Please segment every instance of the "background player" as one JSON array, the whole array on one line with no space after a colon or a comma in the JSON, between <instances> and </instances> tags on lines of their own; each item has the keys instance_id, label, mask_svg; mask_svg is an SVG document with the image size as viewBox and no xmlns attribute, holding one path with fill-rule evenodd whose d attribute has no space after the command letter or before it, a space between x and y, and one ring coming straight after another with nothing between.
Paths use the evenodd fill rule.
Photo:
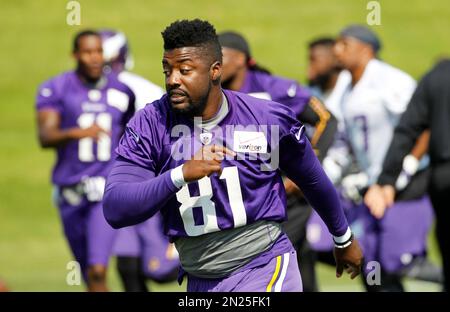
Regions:
<instances>
[{"instance_id":1,"label":"background player","mask_svg":"<svg viewBox=\"0 0 450 312\"><path fill-rule=\"evenodd\" d=\"M403 287L398 273L413 260L415 256L422 256L426 250L426 240L432 221L432 213L424 182L424 175L418 175L415 184L413 180L393 208L385 213L378 213L361 203L360 193L364 193L365 189L376 181L395 126L400 116L404 111L415 88L415 81L407 74L381 61L376 58L381 45L376 35L364 26L353 25L343 29L333 49L341 65L350 72L352 80L342 87L342 96L340 103L348 141L360 172L348 175L342 179L343 191L356 202L351 210L352 216L347 215L351 220L356 233L361 239L366 261L376 260L381 264L382 272L381 286L366 286L368 290L402 291Z\"/></svg>"},{"instance_id":2,"label":"background player","mask_svg":"<svg viewBox=\"0 0 450 312\"><path fill-rule=\"evenodd\" d=\"M52 180L55 186L55 198L62 220L65 234L75 258L79 263L89 291L106 291L106 269L116 231L107 224L103 215L101 202L105 184L105 178L112 165L112 152L123 132L124 125L134 113L135 98L133 92L118 80L115 74L103 75L102 41L98 33L87 29L76 35L73 44L73 56L76 61L76 69L64 73L45 82L39 87L36 103L39 139L41 146L45 148L55 148L57 152L57 160L53 170Z\"/></svg>"},{"instance_id":3,"label":"background player","mask_svg":"<svg viewBox=\"0 0 450 312\"><path fill-rule=\"evenodd\" d=\"M342 190L341 180L344 168L349 167L349 162L352 158L345 135L345 125L343 121L339 103L343 89L342 85L348 84L351 78L350 73L343 71L333 51L335 39L325 37L316 39L309 44L309 59L308 76L310 85L313 89L313 93L319 97L338 119L338 132L335 142L329 150L323 162L324 170L337 187ZM325 225L314 211L308 223L308 239L314 251L316 251L318 260L328 263L332 262L332 240L327 231ZM424 169L423 164L419 166L419 161L427 151L429 133L424 133L416 146L406 158L404 169L397 182L398 190L404 190L419 168ZM402 271L400 275L422 280L442 283L442 274L440 269L428 262L427 257L416 257ZM341 201L345 211L351 217L353 203L341 195ZM374 187L370 187L369 191L365 194L365 203L370 207L366 200L370 196L375 197L376 200L383 199L378 192L371 191ZM423 158L422 162L427 161Z\"/></svg>"},{"instance_id":4,"label":"background player","mask_svg":"<svg viewBox=\"0 0 450 312\"><path fill-rule=\"evenodd\" d=\"M372 209L379 211L392 210L395 198L399 195L396 185L396 179L404 167L404 160L415 141L420 140L421 132L430 129L430 160L431 174L428 187L436 216L436 233L442 257L444 270L444 290L448 292L450 278L448 236L449 227L447 224L450 219L448 213L449 183L449 145L448 128L450 124L449 119L449 91L448 82L450 74L450 60L441 60L421 80L411 100L407 109L395 130L394 136L383 164L383 169L377 181L382 187L381 194L383 208L379 206L379 201L368 201L368 205L373 205ZM375 189L381 187L377 185Z\"/></svg>"},{"instance_id":5,"label":"background player","mask_svg":"<svg viewBox=\"0 0 450 312\"><path fill-rule=\"evenodd\" d=\"M352 159L348 147L348 143L345 138L345 127L339 105L342 89L340 86L347 83L351 78L350 73L344 72L335 55L333 49L335 42L334 38L326 37L321 37L310 42L308 46L308 67L307 74L309 86L312 94L323 102L328 110L335 116L337 123L337 130L332 145L327 151L322 163L325 172L337 188L344 211L349 207L351 207L351 203L340 194L339 184L342 172L342 168L348 166L349 161ZM307 239L311 249L314 254L309 257L313 261L320 261L334 266L333 249L333 241L324 222L321 220L319 215L313 210L307 224L306 229ZM317 280L314 273L314 281L316 289L318 290Z\"/></svg>"},{"instance_id":6,"label":"background player","mask_svg":"<svg viewBox=\"0 0 450 312\"><path fill-rule=\"evenodd\" d=\"M334 188L324 173L304 133L304 129L290 109L284 105L255 98L245 94L221 89L221 48L212 25L207 22L198 20L175 22L163 30L164 50L163 65L168 95L141 110L130 122L117 150L119 156L108 179L104 201L105 217L116 228L141 222L161 210L168 235L173 239L179 252L183 269L188 273L188 291L301 291L300 277L294 249L279 225L286 217L284 198L285 194L278 165L263 159L263 153L279 151L280 166L300 187L313 206L317 209L335 236L337 268L337 276L341 276L345 266L353 278L358 275L362 256L340 208ZM258 125L279 125L279 135L264 132ZM171 131L182 131L185 135L175 137ZM239 131L235 129L253 128L257 131Z\"/></svg>"},{"instance_id":7,"label":"background player","mask_svg":"<svg viewBox=\"0 0 450 312\"><path fill-rule=\"evenodd\" d=\"M161 216L158 214L140 225L119 229L114 245L113 252L117 257L117 266L125 291L148 291L146 281L147 277L157 282L175 281L179 266L178 255L174 246L163 233ZM136 96L136 111L142 108L147 104L159 99L165 93L163 89L144 78L129 71L133 68L134 63L127 38L123 32L105 29L99 31L102 38L103 53L107 70L116 72L119 80L128 86Z\"/></svg>"}]
</instances>

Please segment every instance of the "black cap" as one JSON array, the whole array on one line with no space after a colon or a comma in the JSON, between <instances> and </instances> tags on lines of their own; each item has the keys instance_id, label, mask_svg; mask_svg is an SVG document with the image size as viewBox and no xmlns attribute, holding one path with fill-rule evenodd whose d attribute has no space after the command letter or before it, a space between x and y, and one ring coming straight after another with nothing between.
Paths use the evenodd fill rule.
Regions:
<instances>
[{"instance_id":1,"label":"black cap","mask_svg":"<svg viewBox=\"0 0 450 312\"><path fill-rule=\"evenodd\" d=\"M342 37L352 37L358 40L367 44L371 45L375 53L377 53L381 48L381 43L377 35L371 30L369 28L362 25L350 25L342 30L340 33L341 38Z\"/></svg>"},{"instance_id":2,"label":"black cap","mask_svg":"<svg viewBox=\"0 0 450 312\"><path fill-rule=\"evenodd\" d=\"M251 57L250 49L248 44L244 37L238 33L231 31L225 31L227 32L223 32L218 35L219 42L222 47L225 47L237 50L243 52L247 57Z\"/></svg>"}]
</instances>

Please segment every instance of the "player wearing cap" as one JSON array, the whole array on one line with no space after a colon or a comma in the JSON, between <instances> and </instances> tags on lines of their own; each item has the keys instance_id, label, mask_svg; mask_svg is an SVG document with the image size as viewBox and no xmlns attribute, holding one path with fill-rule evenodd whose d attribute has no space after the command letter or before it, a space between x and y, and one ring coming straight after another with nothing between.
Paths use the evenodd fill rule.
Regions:
<instances>
[{"instance_id":1,"label":"player wearing cap","mask_svg":"<svg viewBox=\"0 0 450 312\"><path fill-rule=\"evenodd\" d=\"M342 179L342 184L347 191L353 189L355 204L353 211L357 216L354 220L355 235L360 236L364 250L366 263L375 260L381 264L382 272L381 285L373 287L366 285L369 290L404 290L398 273L416 258L425 255L427 235L432 221L432 209L426 191L424 176L419 174L403 192L391 209L384 211L375 211L361 203L360 195L377 180L388 147L392 138L394 128L407 105L416 86L415 81L406 73L376 58L382 45L377 36L365 26L351 25L341 31L334 50L342 66L350 72L351 78L346 85L342 86L342 95L340 101L340 107L345 125L347 137L360 172L348 175Z\"/></svg>"}]
</instances>

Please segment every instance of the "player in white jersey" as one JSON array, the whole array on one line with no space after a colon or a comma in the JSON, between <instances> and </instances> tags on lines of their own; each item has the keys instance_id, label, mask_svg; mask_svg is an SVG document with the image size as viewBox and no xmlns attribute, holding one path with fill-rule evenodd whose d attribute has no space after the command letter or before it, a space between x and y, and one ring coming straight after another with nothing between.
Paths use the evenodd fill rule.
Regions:
<instances>
[{"instance_id":1,"label":"player in white jersey","mask_svg":"<svg viewBox=\"0 0 450 312\"><path fill-rule=\"evenodd\" d=\"M342 31L334 47L334 51L340 63L351 75L351 79L341 86L339 105L345 127L345 132L359 172L344 177L341 182L344 189L356 202L352 210L353 216L353 226L360 235L365 253L367 263L374 260L380 262L382 271L381 285L373 287L366 284L368 291L402 291L403 287L400 278L401 272L417 257L423 257L426 252L426 241L428 232L432 222L432 212L429 200L426 195L425 174L417 176L396 200L396 204L383 214L378 214L362 203L360 195L364 193L371 184L375 183L381 170L384 158L392 138L394 129L401 115L405 110L416 86L414 79L404 72L378 59L377 55L381 45L375 34L364 26L352 25ZM371 268L366 266L366 276Z\"/></svg>"},{"instance_id":2,"label":"player in white jersey","mask_svg":"<svg viewBox=\"0 0 450 312\"><path fill-rule=\"evenodd\" d=\"M102 34L104 57L110 70L117 72L120 81L129 86L136 96L136 111L142 108L147 104L161 98L165 92L161 87L138 75L130 71L134 66L134 60L131 55L126 37L124 33L111 30L103 30L99 32Z\"/></svg>"},{"instance_id":3,"label":"player in white jersey","mask_svg":"<svg viewBox=\"0 0 450 312\"><path fill-rule=\"evenodd\" d=\"M117 236L114 247L114 253L117 257L117 266L125 291L148 291L146 283L147 278L159 282L163 282L175 280L179 265L178 254L173 245L169 243L168 238L163 234L162 229L161 216L158 214L142 224L120 229ZM111 70L118 73L118 79L132 90L136 97L135 105L137 111L145 107L145 105L161 98L166 93L161 87L130 71L134 66L134 61L130 52L128 41L124 33L112 30L104 30L100 31L102 38L103 51L106 64L106 70Z\"/></svg>"},{"instance_id":4,"label":"player in white jersey","mask_svg":"<svg viewBox=\"0 0 450 312\"><path fill-rule=\"evenodd\" d=\"M152 102L162 97L165 93L163 89L157 85L138 75L129 71L125 70L118 75L119 81L129 86L136 95L136 111L142 108L147 104Z\"/></svg>"},{"instance_id":5,"label":"player in white jersey","mask_svg":"<svg viewBox=\"0 0 450 312\"><path fill-rule=\"evenodd\" d=\"M368 184L373 184L380 172L383 160L392 137L394 128L398 121L400 116L405 110L415 88L416 83L409 75L377 59L371 59L367 64L361 77L356 82L353 75L352 80L345 86L341 104L341 110L349 139L360 169L367 174Z\"/></svg>"}]
</instances>

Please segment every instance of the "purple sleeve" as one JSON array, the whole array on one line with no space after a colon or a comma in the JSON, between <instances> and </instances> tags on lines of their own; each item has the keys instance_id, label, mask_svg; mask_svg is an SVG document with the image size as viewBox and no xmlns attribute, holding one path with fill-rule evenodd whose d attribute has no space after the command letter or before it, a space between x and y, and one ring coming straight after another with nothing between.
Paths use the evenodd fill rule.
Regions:
<instances>
[{"instance_id":1,"label":"purple sleeve","mask_svg":"<svg viewBox=\"0 0 450 312\"><path fill-rule=\"evenodd\" d=\"M53 79L45 82L39 86L36 98L36 108L38 111L46 109L51 109L61 113L61 106L59 97Z\"/></svg>"},{"instance_id":2,"label":"purple sleeve","mask_svg":"<svg viewBox=\"0 0 450 312\"><path fill-rule=\"evenodd\" d=\"M327 226L330 233L335 236L341 236L345 234L348 228L348 223L338 197L336 190L322 168L304 132L305 128L301 124L297 122L286 135L281 138L279 151L280 157L280 167L291 180L293 180L302 191L307 200L318 213Z\"/></svg>"},{"instance_id":3,"label":"purple sleeve","mask_svg":"<svg viewBox=\"0 0 450 312\"><path fill-rule=\"evenodd\" d=\"M275 76L271 76L275 78L271 82L271 87L269 88L273 101L281 103L287 106L292 110L293 110L296 116L300 115L308 104L311 97L311 94L309 90L303 87L297 82L293 80L290 80Z\"/></svg>"},{"instance_id":4,"label":"purple sleeve","mask_svg":"<svg viewBox=\"0 0 450 312\"><path fill-rule=\"evenodd\" d=\"M119 156L116 160L108 177L103 202L103 207L104 215L108 223L114 228L119 228L140 223L153 216L179 189L171 181L170 170L156 177L152 171L139 166Z\"/></svg>"},{"instance_id":5,"label":"purple sleeve","mask_svg":"<svg viewBox=\"0 0 450 312\"><path fill-rule=\"evenodd\" d=\"M116 152L118 155L129 161L153 172L157 172L157 164L158 154L162 149L158 135L158 128L160 125L157 120L148 115L145 109L141 109L133 116L127 125L124 133L119 142Z\"/></svg>"}]
</instances>

